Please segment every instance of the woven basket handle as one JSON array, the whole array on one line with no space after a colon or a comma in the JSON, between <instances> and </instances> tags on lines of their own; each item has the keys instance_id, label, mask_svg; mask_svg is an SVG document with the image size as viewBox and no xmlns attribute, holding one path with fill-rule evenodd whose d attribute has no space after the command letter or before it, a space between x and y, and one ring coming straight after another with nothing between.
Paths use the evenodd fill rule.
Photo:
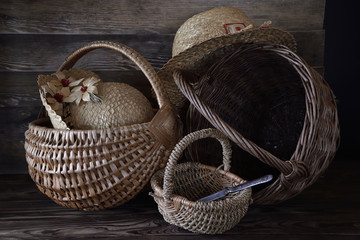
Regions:
<instances>
[{"instance_id":1,"label":"woven basket handle","mask_svg":"<svg viewBox=\"0 0 360 240\"><path fill-rule=\"evenodd\" d=\"M209 129L204 129L191 133L187 135L178 142L172 151L165 169L164 176L163 189L164 193L163 193L165 201L171 201L171 197L173 193L174 185L174 177L175 169L178 160L185 149L192 143L197 140L209 137L213 137L219 141L222 147L223 151L223 162L225 171L229 171L230 167L230 160L232 152L230 143L227 137L222 133L216 129L208 128Z\"/></svg>"},{"instance_id":2,"label":"woven basket handle","mask_svg":"<svg viewBox=\"0 0 360 240\"><path fill-rule=\"evenodd\" d=\"M123 44L115 42L109 41L95 41L89 43L78 49L68 56L64 62L59 68L58 71L72 68L77 61L83 56L87 53L93 50L100 48L106 48L111 49L123 54L136 64L144 74L146 76L155 92L158 104L160 108L166 104L170 103L167 97L166 92L157 74L153 68L147 60L137 52L131 48Z\"/></svg>"},{"instance_id":3,"label":"woven basket handle","mask_svg":"<svg viewBox=\"0 0 360 240\"><path fill-rule=\"evenodd\" d=\"M241 148L260 160L269 165L275 168L286 175L291 174L293 167L290 162L283 161L278 158L269 152L261 148L251 141L245 138L236 130L230 126L225 122L211 109L201 100L194 90L186 81L181 70L175 70L173 75L175 82L181 91L189 100L202 115L215 127L220 130L224 133L234 142Z\"/></svg>"}]
</instances>

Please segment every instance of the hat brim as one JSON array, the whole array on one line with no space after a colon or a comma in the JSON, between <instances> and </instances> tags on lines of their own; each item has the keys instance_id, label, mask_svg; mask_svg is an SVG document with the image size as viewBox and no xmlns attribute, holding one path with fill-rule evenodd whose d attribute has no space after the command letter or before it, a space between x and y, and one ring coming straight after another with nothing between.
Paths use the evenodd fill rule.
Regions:
<instances>
[{"instance_id":1,"label":"hat brim","mask_svg":"<svg viewBox=\"0 0 360 240\"><path fill-rule=\"evenodd\" d=\"M241 44L262 43L269 43L273 44L284 45L294 52L296 52L296 41L293 35L288 32L274 28L256 28L234 34L219 37L208 40L192 47L184 51L173 57L158 71L158 75L162 81L166 90L170 100L179 112L183 108L187 100L174 82L173 75L174 70L179 69L187 70L199 75L203 74L213 62L235 51ZM221 48L221 51L215 51Z\"/></svg>"},{"instance_id":2,"label":"hat brim","mask_svg":"<svg viewBox=\"0 0 360 240\"><path fill-rule=\"evenodd\" d=\"M47 102L46 99L45 94L41 89L40 91L40 95L42 103L46 110L52 124L53 128L58 129L64 129L69 130L69 128L61 116L56 113Z\"/></svg>"},{"instance_id":3,"label":"hat brim","mask_svg":"<svg viewBox=\"0 0 360 240\"><path fill-rule=\"evenodd\" d=\"M38 82L39 91L42 103L53 126L53 128L58 129L63 129L70 130L69 126L72 126L68 105L64 109L66 117L62 116L61 116L57 113L52 108L47 102L46 97L46 93L42 88L41 86L52 80L54 78L50 75L39 75L38 77L37 84ZM72 69L67 70L63 70L71 76L76 79L85 78L95 77L100 79L100 78L97 74L93 72L88 70L72 68Z\"/></svg>"}]
</instances>

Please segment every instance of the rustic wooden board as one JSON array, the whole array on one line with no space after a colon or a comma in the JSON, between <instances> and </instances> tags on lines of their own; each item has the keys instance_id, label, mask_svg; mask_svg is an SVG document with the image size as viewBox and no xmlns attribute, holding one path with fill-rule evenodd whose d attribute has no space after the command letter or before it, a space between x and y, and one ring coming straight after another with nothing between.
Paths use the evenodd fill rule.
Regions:
<instances>
[{"instance_id":1,"label":"rustic wooden board","mask_svg":"<svg viewBox=\"0 0 360 240\"><path fill-rule=\"evenodd\" d=\"M59 206L38 191L35 185L27 175L0 175L0 239L91 239L95 238L102 239L249 239L324 239L360 239L360 208L357 207L360 200L360 189L357 182L360 167L359 162L351 161L344 165L340 159L332 164L324 176L319 181L296 197L280 204L269 206L250 206L249 211L239 224L229 231L221 235L212 236L195 234L169 224L164 221L153 199L145 192L126 204L117 208L105 211L95 212L81 212Z\"/></svg>"},{"instance_id":2,"label":"rustic wooden board","mask_svg":"<svg viewBox=\"0 0 360 240\"><path fill-rule=\"evenodd\" d=\"M226 1L208 0L169 0L137 1L129 0L119 1L115 0L101 1L94 1L90 0L65 2L61 0L48 1L42 0L31 1L23 0L16 1L8 0L2 0L0 7L0 33L16 33L69 34L129 34L160 33L164 34L175 33L180 25L193 15L212 8L226 5L240 8L258 25L269 19L273 21L273 26L289 30L318 30L323 28L325 0L269 0L230 0Z\"/></svg>"},{"instance_id":3,"label":"rustic wooden board","mask_svg":"<svg viewBox=\"0 0 360 240\"><path fill-rule=\"evenodd\" d=\"M0 39L0 71L32 71L36 72L51 71L55 71L61 64L69 54L86 43L98 40L111 40L120 42L133 48L145 57L154 67L159 68L171 57L171 43L174 36L166 35L128 35L114 36L108 35L104 36L90 35L3 35ZM94 70L107 70L124 71L137 69L134 64L130 60L119 53L106 49L100 49L89 53L82 59L78 62L80 67Z\"/></svg>"},{"instance_id":4,"label":"rustic wooden board","mask_svg":"<svg viewBox=\"0 0 360 240\"><path fill-rule=\"evenodd\" d=\"M39 96L36 80L39 73L35 72L0 72L1 85L0 92L0 154L0 174L11 173L26 173L27 169L25 163L25 155L23 147L24 141L24 133L27 129L28 123L36 119L42 105ZM151 94L150 85L144 75L139 71L111 72L106 71L96 72L105 81L111 81L124 82L131 85L139 90L152 102L154 107L157 106ZM316 68L321 74L324 68ZM41 74L49 74L47 71Z\"/></svg>"},{"instance_id":5,"label":"rustic wooden board","mask_svg":"<svg viewBox=\"0 0 360 240\"><path fill-rule=\"evenodd\" d=\"M0 72L0 84L1 82L0 94L8 94L2 98L0 96L0 108L5 106L9 107L14 106L12 107L20 106L20 103L25 104L29 104L26 102L32 101L32 99L27 98L20 102L11 99L13 94L16 100L18 94L26 96L26 94L30 94L37 99L39 99L38 92L37 79L38 75L42 74L46 75L54 72ZM119 82L123 82L131 85L141 91L145 96L150 97L151 95L150 84L146 78L141 71L93 71L97 73L103 81Z\"/></svg>"},{"instance_id":6,"label":"rustic wooden board","mask_svg":"<svg viewBox=\"0 0 360 240\"><path fill-rule=\"evenodd\" d=\"M0 169L0 175L3 174L27 174L28 172L25 158L24 139L24 129L22 133L18 133L22 135L21 140L19 140L11 141L6 138L1 137L0 144L0 163L2 167Z\"/></svg>"},{"instance_id":7,"label":"rustic wooden board","mask_svg":"<svg viewBox=\"0 0 360 240\"><path fill-rule=\"evenodd\" d=\"M34 72L55 71L69 54L86 43L98 40L107 40L118 41L131 47L144 56L152 65L156 69L161 68L171 57L171 52L173 35L160 35L156 34L150 35L105 35L101 36L95 35L10 35L0 35L0 71L29 71ZM122 71L137 70L135 66L130 60L118 53L107 49L99 49L86 55L78 62L78 66L84 68L101 71ZM308 31L292 32L298 43L298 54L304 58L311 66L323 66L324 50L324 30Z\"/></svg>"},{"instance_id":8,"label":"rustic wooden board","mask_svg":"<svg viewBox=\"0 0 360 240\"><path fill-rule=\"evenodd\" d=\"M0 137L1 164L0 173L23 173L27 171L24 162L23 138L28 123L36 118L41 105L36 84L37 75L41 73L54 72L69 53L88 42L96 40L115 40L134 48L148 60L156 70L162 67L171 57L172 40L176 31L181 24L194 14L216 7L227 5L241 8L258 25L271 18L273 27L281 28L292 32L298 42L298 52L310 65L323 74L324 42L325 33L323 27L325 0L261 0L257 1L245 0L230 0L226 1L208 0L171 0L137 1L125 0L92 1L88 0L64 2L60 0L47 1L41 0L28 1L24 0L15 1L9 0L2 0L0 4ZM113 51L105 50L97 50L87 55L75 66L99 72L105 81L117 81L129 83L144 93L151 100L150 85L130 60Z\"/></svg>"},{"instance_id":9,"label":"rustic wooden board","mask_svg":"<svg viewBox=\"0 0 360 240\"><path fill-rule=\"evenodd\" d=\"M0 137L2 140L11 141L22 140L24 137L24 133L27 128L28 123L36 119L41 105L41 101L37 101L35 106L15 107L1 107L0 110L1 117L0 121L1 127L0 133Z\"/></svg>"}]
</instances>

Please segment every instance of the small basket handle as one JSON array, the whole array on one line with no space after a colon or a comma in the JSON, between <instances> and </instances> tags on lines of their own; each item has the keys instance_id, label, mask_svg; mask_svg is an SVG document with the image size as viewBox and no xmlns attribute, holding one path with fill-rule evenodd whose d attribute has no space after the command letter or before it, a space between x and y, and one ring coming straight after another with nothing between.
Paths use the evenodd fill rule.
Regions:
<instances>
[{"instance_id":1,"label":"small basket handle","mask_svg":"<svg viewBox=\"0 0 360 240\"><path fill-rule=\"evenodd\" d=\"M137 52L131 48L123 44L115 42L109 41L94 41L87 44L70 54L59 68L58 71L61 71L73 67L76 62L83 56L87 53L93 50L100 48L106 48L111 49L123 54L136 64L144 74L146 76L155 92L158 104L160 108L167 104L171 103L170 102L167 97L166 92L156 72L147 60Z\"/></svg>"},{"instance_id":2,"label":"small basket handle","mask_svg":"<svg viewBox=\"0 0 360 240\"><path fill-rule=\"evenodd\" d=\"M240 147L255 157L267 164L275 168L284 174L288 175L292 172L293 168L292 164L288 161L283 161L278 158L269 152L261 148L251 141L245 138L236 130L230 126L225 122L211 109L201 100L194 90L186 81L181 70L175 70L173 74L174 80L177 85L181 91L194 106L213 126L220 130L224 133L234 142Z\"/></svg>"},{"instance_id":3,"label":"small basket handle","mask_svg":"<svg viewBox=\"0 0 360 240\"><path fill-rule=\"evenodd\" d=\"M187 135L178 142L172 151L165 169L164 175L163 190L163 194L165 201L172 201L171 197L173 193L174 185L174 179L173 181L175 171L175 167L179 158L184 150L192 143L197 140L209 137L213 137L219 141L222 147L223 151L223 163L225 171L229 171L230 167L230 160L232 152L230 143L228 138L222 133L218 129L207 128L209 129L204 129L191 133Z\"/></svg>"}]
</instances>

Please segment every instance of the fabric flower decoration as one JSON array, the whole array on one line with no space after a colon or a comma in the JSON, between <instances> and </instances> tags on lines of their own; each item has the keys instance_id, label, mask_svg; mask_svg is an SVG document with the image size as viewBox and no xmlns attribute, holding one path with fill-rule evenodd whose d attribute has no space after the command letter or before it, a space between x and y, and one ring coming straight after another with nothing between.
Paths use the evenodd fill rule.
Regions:
<instances>
[{"instance_id":1,"label":"fabric flower decoration","mask_svg":"<svg viewBox=\"0 0 360 240\"><path fill-rule=\"evenodd\" d=\"M101 102L101 98L97 95L98 91L95 85L101 80L97 78L93 77L87 79L82 82L82 86L77 86L72 89L70 95L64 99L64 102L74 102L74 100L78 106L81 100L86 101L88 101Z\"/></svg>"},{"instance_id":2,"label":"fabric flower decoration","mask_svg":"<svg viewBox=\"0 0 360 240\"><path fill-rule=\"evenodd\" d=\"M42 86L45 92L51 95L51 97L47 97L46 99L52 109L61 115L62 110L64 101L69 103L75 101L78 106L81 100L88 101L100 102L103 100L96 94L98 93L97 89L95 85L101 80L95 77L91 77L85 80L83 78L76 80L72 77L66 78L66 75L62 72L57 72L53 74L56 78L52 79ZM77 85L82 84L79 86Z\"/></svg>"},{"instance_id":3,"label":"fabric flower decoration","mask_svg":"<svg viewBox=\"0 0 360 240\"><path fill-rule=\"evenodd\" d=\"M64 99L68 97L70 94L70 88L68 87L61 88L59 89L55 89L55 91L53 91L54 87L51 83L50 85L51 87L48 86L51 91L52 92L49 92L51 96L46 98L46 100L51 107L57 114L62 115L63 105Z\"/></svg>"},{"instance_id":4,"label":"fabric flower decoration","mask_svg":"<svg viewBox=\"0 0 360 240\"><path fill-rule=\"evenodd\" d=\"M42 85L42 87L45 91L53 96L63 88L68 88L76 86L80 84L84 79L84 78L78 79L80 80L75 80L73 77L65 78L65 74L61 72L58 72L52 75L57 77L57 79L52 79L49 81L44 85Z\"/></svg>"},{"instance_id":5,"label":"fabric flower decoration","mask_svg":"<svg viewBox=\"0 0 360 240\"><path fill-rule=\"evenodd\" d=\"M51 75L56 76L57 79L53 79L48 83L50 83L58 88L67 87L74 87L80 84L84 79L84 78L77 80L72 77L68 77L67 79L66 75L62 72L57 72Z\"/></svg>"},{"instance_id":6,"label":"fabric flower decoration","mask_svg":"<svg viewBox=\"0 0 360 240\"><path fill-rule=\"evenodd\" d=\"M68 103L76 100L76 97L68 98L76 91L71 91L78 86L85 92L88 92L92 101L101 100L101 98L96 95L97 89L93 89L92 86L101 81L98 75L90 71L82 69L66 69L49 75L39 75L37 81L39 88L41 101L46 110L54 128L59 129L71 129L73 125L72 122L70 110L71 104ZM93 77L99 80L85 81L88 79ZM83 99L82 94L77 103ZM84 99L88 98L85 93ZM82 85L84 81L86 85Z\"/></svg>"},{"instance_id":7,"label":"fabric flower decoration","mask_svg":"<svg viewBox=\"0 0 360 240\"><path fill-rule=\"evenodd\" d=\"M62 115L63 106L63 102L69 102L65 100L67 100L70 94L70 88L78 85L85 79L83 78L77 80L72 77L66 78L66 75L62 72L57 72L51 75L57 77L53 79L52 79L42 86L42 87L46 93L50 94L50 97L47 97L46 100L51 107L57 114Z\"/></svg>"}]
</instances>

